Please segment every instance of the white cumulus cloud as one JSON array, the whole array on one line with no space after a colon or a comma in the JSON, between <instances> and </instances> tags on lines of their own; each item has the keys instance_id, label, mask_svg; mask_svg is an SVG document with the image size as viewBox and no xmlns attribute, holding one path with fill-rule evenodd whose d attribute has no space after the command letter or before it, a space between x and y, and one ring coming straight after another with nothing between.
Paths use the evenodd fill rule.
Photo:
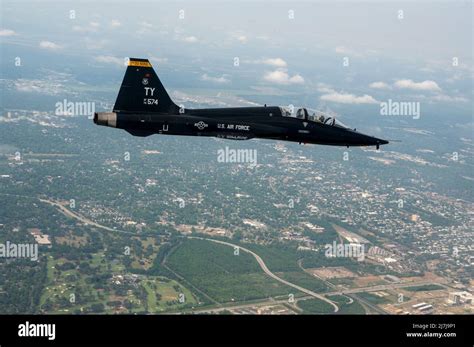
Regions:
<instances>
[{"instance_id":1,"label":"white cumulus cloud","mask_svg":"<svg viewBox=\"0 0 474 347\"><path fill-rule=\"evenodd\" d=\"M153 31L153 29L152 31L153 26L152 24L146 21L142 21L144 22L139 22L138 25L139 29L135 32L140 35L147 34Z\"/></svg>"},{"instance_id":2,"label":"white cumulus cloud","mask_svg":"<svg viewBox=\"0 0 474 347\"><path fill-rule=\"evenodd\" d=\"M236 37L237 40L242 43L246 43L248 39L247 40L247 36L243 35L240 35Z\"/></svg>"},{"instance_id":3,"label":"white cumulus cloud","mask_svg":"<svg viewBox=\"0 0 474 347\"><path fill-rule=\"evenodd\" d=\"M354 54L354 51L346 47L342 46L339 46L335 48L335 52L339 54L345 54L350 55Z\"/></svg>"},{"instance_id":4,"label":"white cumulus cloud","mask_svg":"<svg viewBox=\"0 0 474 347\"><path fill-rule=\"evenodd\" d=\"M377 52L377 51L370 49L372 50L364 50L364 49L356 51L356 50L349 48L345 46L339 46L335 48L335 52L342 55L358 57L358 58L363 57L372 56L378 53Z\"/></svg>"},{"instance_id":5,"label":"white cumulus cloud","mask_svg":"<svg viewBox=\"0 0 474 347\"><path fill-rule=\"evenodd\" d=\"M223 75L219 77L213 77L206 74L204 74L201 76L201 80L206 81L214 82L215 83L226 83L230 82L229 79L228 79Z\"/></svg>"},{"instance_id":6,"label":"white cumulus cloud","mask_svg":"<svg viewBox=\"0 0 474 347\"><path fill-rule=\"evenodd\" d=\"M317 87L317 91L321 92L322 93L330 94L335 92L335 90L330 86L324 83L318 83Z\"/></svg>"},{"instance_id":7,"label":"white cumulus cloud","mask_svg":"<svg viewBox=\"0 0 474 347\"><path fill-rule=\"evenodd\" d=\"M184 37L183 40L185 42L190 43L194 43L198 41L198 39L194 36L186 36L188 37Z\"/></svg>"},{"instance_id":8,"label":"white cumulus cloud","mask_svg":"<svg viewBox=\"0 0 474 347\"><path fill-rule=\"evenodd\" d=\"M90 33L97 32L100 26L101 25L97 22L89 22L89 23L82 26L80 25L76 25L72 27L72 30L77 32L84 33Z\"/></svg>"},{"instance_id":9,"label":"white cumulus cloud","mask_svg":"<svg viewBox=\"0 0 474 347\"><path fill-rule=\"evenodd\" d=\"M8 29L1 29L0 32L0 36L3 37L12 36L16 35L15 31Z\"/></svg>"},{"instance_id":10,"label":"white cumulus cloud","mask_svg":"<svg viewBox=\"0 0 474 347\"><path fill-rule=\"evenodd\" d=\"M111 19L110 26L113 27L119 27L121 26L121 22L119 20L115 19L113 19L112 21Z\"/></svg>"},{"instance_id":11,"label":"white cumulus cloud","mask_svg":"<svg viewBox=\"0 0 474 347\"><path fill-rule=\"evenodd\" d=\"M304 83L304 78L300 75L298 74L291 76L284 70L282 69L278 69L276 70L271 72L267 72L264 76L264 80L274 83L279 84L300 84Z\"/></svg>"},{"instance_id":12,"label":"white cumulus cloud","mask_svg":"<svg viewBox=\"0 0 474 347\"><path fill-rule=\"evenodd\" d=\"M466 98L461 96L451 96L442 94L438 94L438 95L432 97L431 100L435 101L446 102L466 102L470 101Z\"/></svg>"},{"instance_id":13,"label":"white cumulus cloud","mask_svg":"<svg viewBox=\"0 0 474 347\"><path fill-rule=\"evenodd\" d=\"M334 91L330 93L322 95L320 98L321 100L339 103L348 104L375 104L379 102L372 97L372 96L365 94L362 96L357 96L352 94L346 93L339 93Z\"/></svg>"},{"instance_id":14,"label":"white cumulus cloud","mask_svg":"<svg viewBox=\"0 0 474 347\"><path fill-rule=\"evenodd\" d=\"M278 67L285 67L287 66L287 62L284 60L280 58L270 58L262 61L264 64L273 66Z\"/></svg>"},{"instance_id":15,"label":"white cumulus cloud","mask_svg":"<svg viewBox=\"0 0 474 347\"><path fill-rule=\"evenodd\" d=\"M407 89L421 91L441 91L441 89L435 81L430 80L426 80L422 82L414 82L413 80L409 79L404 79L400 80L397 80L394 84L395 87L402 89Z\"/></svg>"},{"instance_id":16,"label":"white cumulus cloud","mask_svg":"<svg viewBox=\"0 0 474 347\"><path fill-rule=\"evenodd\" d=\"M231 38L238 41L243 44L247 43L248 42L248 38L243 31L232 31L234 32L230 32L230 34Z\"/></svg>"},{"instance_id":17,"label":"white cumulus cloud","mask_svg":"<svg viewBox=\"0 0 474 347\"><path fill-rule=\"evenodd\" d=\"M114 64L122 66L126 63L125 62L124 58L114 57L116 56L109 56L101 55L94 58L97 62L110 64Z\"/></svg>"},{"instance_id":18,"label":"white cumulus cloud","mask_svg":"<svg viewBox=\"0 0 474 347\"><path fill-rule=\"evenodd\" d=\"M77 32L84 33L92 32L96 32L96 29L93 27L88 26L84 26L74 25L72 29Z\"/></svg>"},{"instance_id":19,"label":"white cumulus cloud","mask_svg":"<svg viewBox=\"0 0 474 347\"><path fill-rule=\"evenodd\" d=\"M245 60L244 63L253 64L262 64L270 66L277 68L286 68L288 65L286 61L283 59L278 57L276 58L270 58L251 60Z\"/></svg>"},{"instance_id":20,"label":"white cumulus cloud","mask_svg":"<svg viewBox=\"0 0 474 347\"><path fill-rule=\"evenodd\" d=\"M379 82L374 82L369 85L370 88L377 89L391 89L391 86L388 84L384 82L378 81Z\"/></svg>"},{"instance_id":21,"label":"white cumulus cloud","mask_svg":"<svg viewBox=\"0 0 474 347\"><path fill-rule=\"evenodd\" d=\"M162 57L150 56L149 60L158 64L166 63L168 62L168 58L164 57Z\"/></svg>"},{"instance_id":22,"label":"white cumulus cloud","mask_svg":"<svg viewBox=\"0 0 474 347\"><path fill-rule=\"evenodd\" d=\"M39 44L40 48L47 49L56 50L61 48L61 46L53 42L49 41L41 41Z\"/></svg>"}]
</instances>

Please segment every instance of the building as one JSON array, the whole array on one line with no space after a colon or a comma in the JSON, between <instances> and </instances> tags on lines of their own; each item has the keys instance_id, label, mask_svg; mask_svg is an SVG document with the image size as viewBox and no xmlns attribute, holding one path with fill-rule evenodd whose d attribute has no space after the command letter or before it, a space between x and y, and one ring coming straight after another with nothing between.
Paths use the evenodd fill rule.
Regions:
<instances>
[{"instance_id":1,"label":"building","mask_svg":"<svg viewBox=\"0 0 474 347\"><path fill-rule=\"evenodd\" d=\"M470 293L466 291L459 291L457 292L453 292L449 293L448 299L448 303L452 304L453 305L468 304L472 304L473 302L473 295Z\"/></svg>"}]
</instances>

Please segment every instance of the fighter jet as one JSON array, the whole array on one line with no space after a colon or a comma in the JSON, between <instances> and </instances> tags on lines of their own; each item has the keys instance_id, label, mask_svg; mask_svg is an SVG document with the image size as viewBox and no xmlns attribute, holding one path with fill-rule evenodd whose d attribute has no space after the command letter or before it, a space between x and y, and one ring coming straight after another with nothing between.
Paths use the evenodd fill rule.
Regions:
<instances>
[{"instance_id":1,"label":"fighter jet","mask_svg":"<svg viewBox=\"0 0 474 347\"><path fill-rule=\"evenodd\" d=\"M245 140L255 138L278 140L297 142L301 144L314 144L340 146L375 146L378 150L380 145L388 144L388 141L363 134L344 125L333 116L304 107L279 106L245 107L190 109L178 106L171 99L154 70L148 59L130 58L124 78L112 112L100 112L94 114L94 124L123 129L135 136L148 136L154 134L198 136L208 136L236 140Z\"/></svg>"}]
</instances>

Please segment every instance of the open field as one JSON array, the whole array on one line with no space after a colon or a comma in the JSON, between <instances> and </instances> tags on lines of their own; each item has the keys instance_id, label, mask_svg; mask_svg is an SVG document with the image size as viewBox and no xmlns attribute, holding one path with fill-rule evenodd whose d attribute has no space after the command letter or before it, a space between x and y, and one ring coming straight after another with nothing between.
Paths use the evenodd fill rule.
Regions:
<instances>
[{"instance_id":1,"label":"open field","mask_svg":"<svg viewBox=\"0 0 474 347\"><path fill-rule=\"evenodd\" d=\"M222 302L242 301L273 296L292 294L294 290L270 278L264 274L253 257L245 252L240 252L239 255L234 255L234 250L230 247L213 243L208 241L192 239L184 241L168 258L167 265L185 279L217 301Z\"/></svg>"}]
</instances>

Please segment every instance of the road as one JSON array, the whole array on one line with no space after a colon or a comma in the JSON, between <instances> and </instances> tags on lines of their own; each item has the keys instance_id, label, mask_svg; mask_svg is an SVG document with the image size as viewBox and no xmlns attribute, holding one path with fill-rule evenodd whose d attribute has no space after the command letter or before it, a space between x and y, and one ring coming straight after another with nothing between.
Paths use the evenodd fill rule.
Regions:
<instances>
[{"instance_id":1,"label":"road","mask_svg":"<svg viewBox=\"0 0 474 347\"><path fill-rule=\"evenodd\" d=\"M79 214L68 209L64 206L57 202L52 200L43 199L39 198L40 201L51 205L58 208L62 213L69 217L75 218L76 219L88 225L91 225L98 228L113 232L122 233L133 235L136 235L136 233L112 228L99 224Z\"/></svg>"},{"instance_id":2,"label":"road","mask_svg":"<svg viewBox=\"0 0 474 347\"><path fill-rule=\"evenodd\" d=\"M246 303L240 303L226 304L225 306L212 308L204 308L191 311L196 314L209 313L217 313L225 311L229 311L239 309L246 309L259 307L264 306L279 305L283 305L288 304L288 299L281 299L277 300L269 299L260 300ZM311 296L306 295L305 297L295 298L295 303L301 300L311 299ZM297 307L292 307L291 310L297 310Z\"/></svg>"},{"instance_id":3,"label":"road","mask_svg":"<svg viewBox=\"0 0 474 347\"><path fill-rule=\"evenodd\" d=\"M397 283L390 284L378 285L367 287L362 287L349 289L341 290L325 293L325 295L338 295L351 294L365 292L382 291L390 289L404 288L409 287L413 287L427 285L431 285L435 284L440 286L447 287L443 283L430 281L419 281L415 282L411 282Z\"/></svg>"},{"instance_id":4,"label":"road","mask_svg":"<svg viewBox=\"0 0 474 347\"><path fill-rule=\"evenodd\" d=\"M296 289L310 296L324 301L330 304L334 307L334 312L339 312L339 307L333 302L324 296L356 294L363 292L382 291L390 289L404 288L408 287L435 284L445 287L445 284L431 281L423 281L406 283L397 283L350 289L340 290L324 293L324 295L319 294L290 282L279 277L270 271L261 257L253 251L238 245L224 241L200 237L186 236L186 238L193 239L207 240L208 241L218 243L232 247L237 247L243 251L250 254L254 257L261 268L268 276L286 285ZM59 209L65 215L76 219L86 224L102 229L113 232L135 235L135 233L127 231L111 228L97 223L77 213L70 210L56 201L38 198L41 202L49 204ZM368 304L365 300L355 295L353 295L356 299ZM377 307L379 313L385 313L384 311ZM33 198L26 196L20 196L27 198ZM220 305L220 304L211 299L211 300ZM1 194L4 195L11 195L9 194ZM226 309L223 307L219 309Z\"/></svg>"},{"instance_id":5,"label":"road","mask_svg":"<svg viewBox=\"0 0 474 347\"><path fill-rule=\"evenodd\" d=\"M259 265L266 274L272 278L286 285L294 288L306 294L330 304L334 308L334 312L339 312L339 307L335 303L324 296L302 287L285 280L279 277L269 270L262 258L257 254L250 250L241 246L224 241L206 238L189 236L186 238L192 239L196 239L205 240L229 246L238 248L243 251L252 255L257 261Z\"/></svg>"},{"instance_id":6,"label":"road","mask_svg":"<svg viewBox=\"0 0 474 347\"><path fill-rule=\"evenodd\" d=\"M266 274L276 280L286 285L294 288L304 293L328 303L334 307L334 312L338 312L339 308L335 303L321 295L302 287L287 281L279 277L270 271L260 256L250 250L234 244L227 242L212 239L197 237L188 236L187 238L205 240L226 245L233 247L237 247L250 254L256 259L259 265ZM66 207L55 201L39 198L41 202L47 203L58 208L63 213L67 216L74 218L88 225L114 232L119 232L123 233L132 234L134 233L108 227L97 223L85 217L66 208Z\"/></svg>"}]
</instances>

